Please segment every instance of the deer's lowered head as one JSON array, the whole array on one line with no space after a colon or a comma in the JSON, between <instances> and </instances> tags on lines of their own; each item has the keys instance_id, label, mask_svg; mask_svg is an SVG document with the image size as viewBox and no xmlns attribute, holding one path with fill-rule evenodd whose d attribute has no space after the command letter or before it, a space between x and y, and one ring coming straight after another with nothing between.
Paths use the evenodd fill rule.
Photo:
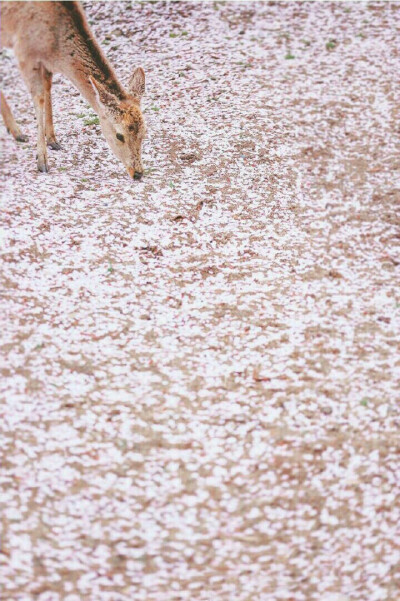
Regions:
<instances>
[{"instance_id":1,"label":"deer's lowered head","mask_svg":"<svg viewBox=\"0 0 400 601\"><path fill-rule=\"evenodd\" d=\"M134 71L128 85L127 91L121 99L102 83L90 76L90 81L94 91L98 107L99 120L104 135L110 147L118 159L122 161L130 176L139 180L143 174L143 168L141 155L142 145L146 132L146 127L140 107L140 102L145 90L145 74L142 68L138 67Z\"/></svg>"}]
</instances>

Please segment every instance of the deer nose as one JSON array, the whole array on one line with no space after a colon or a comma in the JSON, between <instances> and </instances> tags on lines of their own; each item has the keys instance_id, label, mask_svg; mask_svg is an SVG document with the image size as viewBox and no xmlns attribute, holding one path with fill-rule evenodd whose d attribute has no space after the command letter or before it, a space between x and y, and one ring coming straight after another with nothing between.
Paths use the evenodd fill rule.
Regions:
<instances>
[{"instance_id":1,"label":"deer nose","mask_svg":"<svg viewBox=\"0 0 400 601\"><path fill-rule=\"evenodd\" d=\"M142 178L143 174L143 172L142 171L138 171L133 167L128 167L127 170L129 174L130 177L136 180L140 180Z\"/></svg>"}]
</instances>

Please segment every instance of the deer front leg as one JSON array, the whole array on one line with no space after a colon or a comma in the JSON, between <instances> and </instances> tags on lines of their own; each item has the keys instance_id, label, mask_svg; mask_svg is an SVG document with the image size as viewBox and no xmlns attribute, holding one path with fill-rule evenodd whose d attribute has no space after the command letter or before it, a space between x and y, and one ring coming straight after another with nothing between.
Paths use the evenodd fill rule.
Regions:
<instances>
[{"instance_id":1,"label":"deer front leg","mask_svg":"<svg viewBox=\"0 0 400 601\"><path fill-rule=\"evenodd\" d=\"M49 170L47 158L47 153L45 133L45 111L44 106L45 102L44 97L44 93L33 96L33 100L34 104L38 128L37 151L37 167L40 172L48 172Z\"/></svg>"},{"instance_id":2,"label":"deer front leg","mask_svg":"<svg viewBox=\"0 0 400 601\"><path fill-rule=\"evenodd\" d=\"M0 91L0 96L1 112L4 122L8 132L11 133L15 140L21 142L27 142L29 138L25 135L23 135L20 129L13 116L10 108L3 93Z\"/></svg>"},{"instance_id":3,"label":"deer front leg","mask_svg":"<svg viewBox=\"0 0 400 601\"><path fill-rule=\"evenodd\" d=\"M52 77L52 73L43 68L43 73L45 96L45 133L47 145L54 150L60 150L61 146L56 139L54 128L51 95Z\"/></svg>"},{"instance_id":4,"label":"deer front leg","mask_svg":"<svg viewBox=\"0 0 400 601\"><path fill-rule=\"evenodd\" d=\"M37 123L37 132L38 136L37 141L37 167L40 172L48 172L49 170L47 159L47 153L45 133L45 99L44 78L43 74L44 68L40 63L33 66L25 64L21 65L21 71L31 93L34 105Z\"/></svg>"}]
</instances>

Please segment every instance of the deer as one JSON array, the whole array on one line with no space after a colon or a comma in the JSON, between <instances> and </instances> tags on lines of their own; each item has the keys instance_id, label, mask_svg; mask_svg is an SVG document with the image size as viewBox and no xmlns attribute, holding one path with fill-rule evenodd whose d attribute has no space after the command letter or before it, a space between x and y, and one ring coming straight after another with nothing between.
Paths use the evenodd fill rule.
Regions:
<instances>
[{"instance_id":1,"label":"deer","mask_svg":"<svg viewBox=\"0 0 400 601\"><path fill-rule=\"evenodd\" d=\"M17 60L20 72L33 100L37 124L37 169L41 172L49 172L47 146L54 150L61 148L54 131L51 92L53 74L60 73L70 80L97 113L102 132L115 156L122 162L131 178L141 180L143 173L141 151L146 128L140 105L145 91L145 73L141 67L135 68L125 89L121 84L90 29L84 11L79 2L71 1L61 1L3 2L1 8L1 45L12 49ZM21 131L4 96L1 91L1 113L7 129L17 142L25 142L29 139Z\"/></svg>"}]
</instances>

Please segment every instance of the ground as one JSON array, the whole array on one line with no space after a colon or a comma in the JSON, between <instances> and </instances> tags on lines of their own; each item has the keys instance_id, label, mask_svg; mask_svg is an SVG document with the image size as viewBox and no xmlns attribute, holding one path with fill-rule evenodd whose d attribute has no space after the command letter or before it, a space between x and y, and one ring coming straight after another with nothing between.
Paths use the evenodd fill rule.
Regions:
<instances>
[{"instance_id":1,"label":"ground","mask_svg":"<svg viewBox=\"0 0 400 601\"><path fill-rule=\"evenodd\" d=\"M149 132L144 151L146 174L141 182L132 181L108 148L90 108L69 82L57 74L54 87L55 123L63 151L50 153L50 174L36 173L34 111L10 50L1 60L3 88L30 143L17 145L1 126L3 172L1 259L1 472L3 532L0 559L1 600L18 601L396 601L400 587L399 562L400 218L400 104L399 3L227 3L84 2L92 28L124 83L137 64L148 74L144 107Z\"/></svg>"}]
</instances>

